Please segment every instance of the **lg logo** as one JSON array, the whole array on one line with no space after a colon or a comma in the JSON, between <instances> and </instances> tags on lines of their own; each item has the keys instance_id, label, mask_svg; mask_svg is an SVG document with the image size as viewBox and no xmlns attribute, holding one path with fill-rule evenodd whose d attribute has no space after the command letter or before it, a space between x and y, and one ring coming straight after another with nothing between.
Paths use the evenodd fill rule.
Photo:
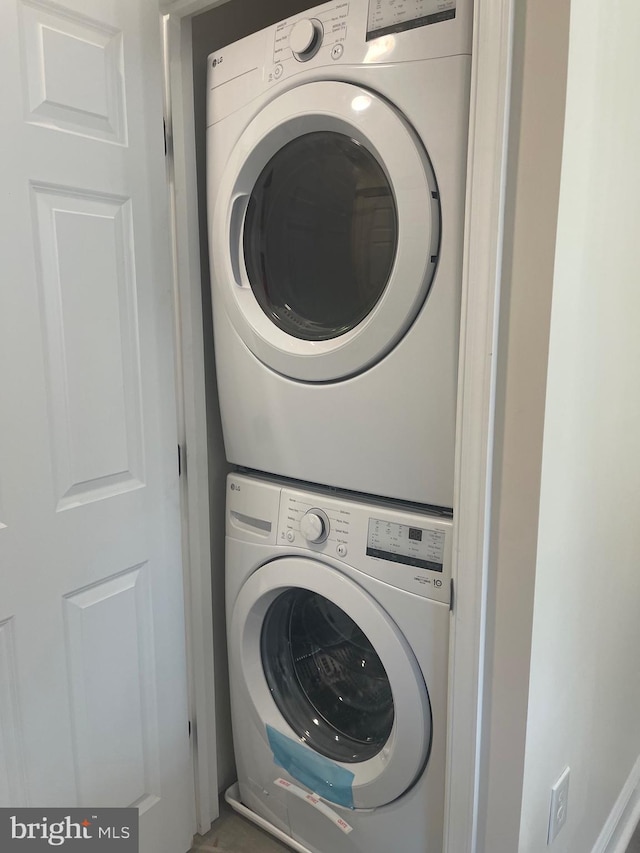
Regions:
<instances>
[{"instance_id":1,"label":"lg logo","mask_svg":"<svg viewBox=\"0 0 640 853\"><path fill-rule=\"evenodd\" d=\"M223 57L221 56L219 57L214 57L212 61L212 67L215 68L223 62Z\"/></svg>"},{"instance_id":2,"label":"lg logo","mask_svg":"<svg viewBox=\"0 0 640 853\"><path fill-rule=\"evenodd\" d=\"M235 483L231 483L230 486L231 491L237 491L239 492L241 490L240 485L236 485Z\"/></svg>"}]
</instances>

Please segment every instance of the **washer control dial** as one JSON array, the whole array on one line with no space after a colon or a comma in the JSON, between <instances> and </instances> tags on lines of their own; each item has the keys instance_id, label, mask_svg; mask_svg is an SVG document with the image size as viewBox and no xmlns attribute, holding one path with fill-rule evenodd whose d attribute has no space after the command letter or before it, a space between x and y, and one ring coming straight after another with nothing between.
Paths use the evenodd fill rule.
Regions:
<instances>
[{"instance_id":1,"label":"washer control dial","mask_svg":"<svg viewBox=\"0 0 640 853\"><path fill-rule=\"evenodd\" d=\"M330 522L325 512L321 509L313 508L305 513L300 522L300 531L305 540L310 543L319 544L325 541L329 535L330 527Z\"/></svg>"},{"instance_id":2,"label":"washer control dial","mask_svg":"<svg viewBox=\"0 0 640 853\"><path fill-rule=\"evenodd\" d=\"M324 32L321 22L316 19L303 19L296 22L292 28L289 37L289 45L296 59L302 62L307 61L312 58L321 46Z\"/></svg>"}]
</instances>

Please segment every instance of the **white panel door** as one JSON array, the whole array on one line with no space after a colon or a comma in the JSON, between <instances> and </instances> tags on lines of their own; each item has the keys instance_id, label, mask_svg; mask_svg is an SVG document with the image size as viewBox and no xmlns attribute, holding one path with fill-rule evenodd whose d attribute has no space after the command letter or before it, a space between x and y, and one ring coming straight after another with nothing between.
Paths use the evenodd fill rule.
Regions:
<instances>
[{"instance_id":1,"label":"white panel door","mask_svg":"<svg viewBox=\"0 0 640 853\"><path fill-rule=\"evenodd\" d=\"M0 333L0 805L139 806L142 852L179 853L189 848L193 827L193 778L190 766L177 467L171 285L162 118L160 27L156 0L5 0L0 4L1 72L0 255L2 259Z\"/></svg>"}]
</instances>

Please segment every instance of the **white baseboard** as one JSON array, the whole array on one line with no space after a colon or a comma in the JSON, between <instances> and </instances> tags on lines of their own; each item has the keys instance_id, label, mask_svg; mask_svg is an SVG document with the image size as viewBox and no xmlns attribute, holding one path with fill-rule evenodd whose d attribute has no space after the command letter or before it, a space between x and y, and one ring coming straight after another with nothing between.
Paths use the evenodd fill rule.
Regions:
<instances>
[{"instance_id":1,"label":"white baseboard","mask_svg":"<svg viewBox=\"0 0 640 853\"><path fill-rule=\"evenodd\" d=\"M625 853L627 847L640 818L640 756L638 756L633 768L593 848L592 853Z\"/></svg>"}]
</instances>

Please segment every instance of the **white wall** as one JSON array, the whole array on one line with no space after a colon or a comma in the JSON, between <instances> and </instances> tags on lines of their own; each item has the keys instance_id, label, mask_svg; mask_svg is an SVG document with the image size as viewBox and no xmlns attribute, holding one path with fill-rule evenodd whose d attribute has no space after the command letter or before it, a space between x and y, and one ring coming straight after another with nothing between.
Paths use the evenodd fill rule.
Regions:
<instances>
[{"instance_id":1,"label":"white wall","mask_svg":"<svg viewBox=\"0 0 640 853\"><path fill-rule=\"evenodd\" d=\"M640 753L640 110L640 6L636 0L573 0L571 12L567 98L548 367L522 815L519 850L525 853L545 851L551 785L567 764L571 767L568 820L552 849L558 853L590 852Z\"/></svg>"},{"instance_id":2,"label":"white wall","mask_svg":"<svg viewBox=\"0 0 640 853\"><path fill-rule=\"evenodd\" d=\"M481 759L478 853L514 853L518 848L522 799L539 498L551 300L560 178L570 0L515 0L508 164L497 373L491 536L487 624L487 654L483 708L483 752Z\"/></svg>"}]
</instances>

